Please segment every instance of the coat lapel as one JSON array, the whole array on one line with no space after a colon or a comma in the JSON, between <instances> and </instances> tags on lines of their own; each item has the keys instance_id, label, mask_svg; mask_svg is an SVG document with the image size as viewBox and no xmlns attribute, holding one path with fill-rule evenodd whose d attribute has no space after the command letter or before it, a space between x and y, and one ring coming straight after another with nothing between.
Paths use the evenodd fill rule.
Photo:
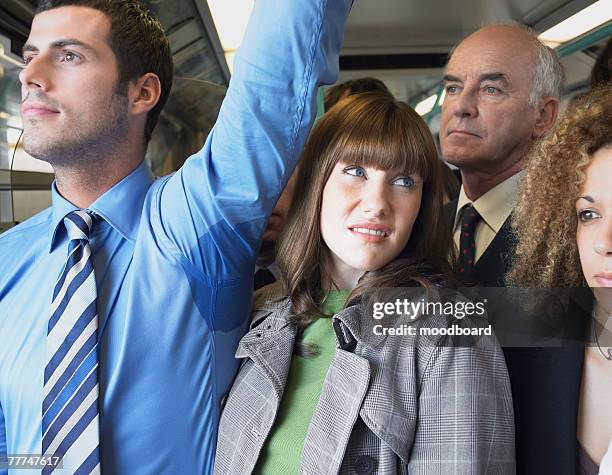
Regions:
<instances>
[{"instance_id":1,"label":"coat lapel","mask_svg":"<svg viewBox=\"0 0 612 475\"><path fill-rule=\"evenodd\" d=\"M239 345L236 354L237 358L249 358L256 364L271 383L280 402L286 384L291 362L296 332L296 327L288 323L287 314L287 306L277 314L272 314L259 325L252 329L244 336Z\"/></svg>"},{"instance_id":2,"label":"coat lapel","mask_svg":"<svg viewBox=\"0 0 612 475\"><path fill-rule=\"evenodd\" d=\"M356 355L351 355L367 365L369 377L365 389L365 393L358 393L353 382L359 416L367 427L403 461L408 463L416 429L416 416L412 419L407 419L406 414L410 413L406 407L410 403L399 396L396 392L387 390L379 378L385 372L384 365L389 365L389 359L400 358L394 354L394 345L389 345L386 336L378 336L373 330L378 321L372 319L362 305L355 305L336 316L341 321L344 333L352 336L357 340ZM436 300L440 298L434 288L435 295L429 295L428 291L421 289L419 293L411 293L412 298L416 300L420 298ZM385 325L398 327L402 324L408 324L416 319L405 320L388 317ZM405 375L416 374L414 359L407 361L403 359L398 364L406 364ZM355 369L349 367L346 377L359 378L356 363L350 363ZM371 351L370 356L367 360L358 356L362 351ZM386 359L386 363L381 360Z\"/></svg>"},{"instance_id":3,"label":"coat lapel","mask_svg":"<svg viewBox=\"0 0 612 475\"><path fill-rule=\"evenodd\" d=\"M358 416L370 379L370 368L367 360L352 353L338 348L324 382L319 401L316 407L306 438L302 454L300 473L309 474L335 474L339 471L352 430Z\"/></svg>"},{"instance_id":4,"label":"coat lapel","mask_svg":"<svg viewBox=\"0 0 612 475\"><path fill-rule=\"evenodd\" d=\"M408 463L414 440L414 434L416 433L417 417L410 418L406 415L411 413L402 408L407 402L399 400L393 401L396 395L391 393L381 393L380 386L373 382L363 401L360 416L366 426L405 463ZM374 367L373 374L377 371ZM380 397L385 398L382 402Z\"/></svg>"}]
</instances>

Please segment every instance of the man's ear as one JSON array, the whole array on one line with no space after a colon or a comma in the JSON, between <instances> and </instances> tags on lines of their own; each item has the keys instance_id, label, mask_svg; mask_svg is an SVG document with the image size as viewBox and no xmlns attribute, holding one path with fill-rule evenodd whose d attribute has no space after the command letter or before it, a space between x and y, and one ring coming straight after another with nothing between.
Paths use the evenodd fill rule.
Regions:
<instances>
[{"instance_id":1,"label":"man's ear","mask_svg":"<svg viewBox=\"0 0 612 475\"><path fill-rule=\"evenodd\" d=\"M538 138L542 136L552 128L556 121L559 109L559 102L558 98L552 97L544 97L539 102L537 106L537 114L533 132L533 138Z\"/></svg>"},{"instance_id":2,"label":"man's ear","mask_svg":"<svg viewBox=\"0 0 612 475\"><path fill-rule=\"evenodd\" d=\"M135 80L129 83L128 97L130 102L130 112L134 115L145 115L158 103L161 93L161 84L157 75L153 73L147 73Z\"/></svg>"}]
</instances>

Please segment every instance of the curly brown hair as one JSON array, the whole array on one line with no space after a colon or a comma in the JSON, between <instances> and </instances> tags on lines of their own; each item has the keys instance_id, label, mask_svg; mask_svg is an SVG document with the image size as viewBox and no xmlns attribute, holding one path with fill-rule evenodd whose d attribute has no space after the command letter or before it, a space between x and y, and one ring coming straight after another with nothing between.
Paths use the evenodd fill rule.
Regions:
<instances>
[{"instance_id":1,"label":"curly brown hair","mask_svg":"<svg viewBox=\"0 0 612 475\"><path fill-rule=\"evenodd\" d=\"M564 116L549 135L535 147L527 163L526 172L512 220L513 228L517 242L515 260L507 279L509 283L526 287L586 287L586 282L582 273L576 239L577 223L575 204L585 179L585 171L590 163L593 154L601 148L612 146L612 92L609 86L591 91L570 105Z\"/></svg>"}]
</instances>

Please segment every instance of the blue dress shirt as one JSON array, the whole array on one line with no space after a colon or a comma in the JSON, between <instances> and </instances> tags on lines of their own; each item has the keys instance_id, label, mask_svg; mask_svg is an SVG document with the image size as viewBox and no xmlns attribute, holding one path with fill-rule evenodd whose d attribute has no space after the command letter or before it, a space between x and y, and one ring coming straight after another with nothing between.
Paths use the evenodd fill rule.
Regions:
<instances>
[{"instance_id":1,"label":"blue dress shirt","mask_svg":"<svg viewBox=\"0 0 612 475\"><path fill-rule=\"evenodd\" d=\"M352 1L348 0L257 0L241 49L236 56L234 73L218 119L202 150L188 160L176 174L156 181L144 163L88 207L103 218L94 228L91 241L98 292L100 355L100 409L101 465L104 474L191 474L212 472L220 404L237 370L236 347L248 324L256 253L269 213L294 167L316 114L316 87L336 80L343 27ZM0 236L0 454L41 454L41 415L47 327L53 286L66 261L68 243L62 219L76 207L64 199L53 186L53 206Z\"/></svg>"}]
</instances>

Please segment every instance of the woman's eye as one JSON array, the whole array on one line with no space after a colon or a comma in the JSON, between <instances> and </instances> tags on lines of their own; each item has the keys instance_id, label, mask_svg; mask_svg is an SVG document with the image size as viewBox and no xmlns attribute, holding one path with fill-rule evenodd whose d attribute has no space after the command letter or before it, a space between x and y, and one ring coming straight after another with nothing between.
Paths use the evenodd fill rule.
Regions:
<instances>
[{"instance_id":1,"label":"woman's eye","mask_svg":"<svg viewBox=\"0 0 612 475\"><path fill-rule=\"evenodd\" d=\"M345 173L349 175L360 177L365 177L366 175L365 171L363 168L355 166L351 166L353 167L347 167L342 171Z\"/></svg>"},{"instance_id":2,"label":"woman's eye","mask_svg":"<svg viewBox=\"0 0 612 475\"><path fill-rule=\"evenodd\" d=\"M592 210L583 210L578 212L578 218L580 222L585 223L591 221L595 219L600 218L599 214Z\"/></svg>"},{"instance_id":3,"label":"woman's eye","mask_svg":"<svg viewBox=\"0 0 612 475\"><path fill-rule=\"evenodd\" d=\"M415 185L415 180L412 178L408 176L409 177L400 177L396 178L393 182L394 185L397 185L408 188L413 188Z\"/></svg>"}]
</instances>

